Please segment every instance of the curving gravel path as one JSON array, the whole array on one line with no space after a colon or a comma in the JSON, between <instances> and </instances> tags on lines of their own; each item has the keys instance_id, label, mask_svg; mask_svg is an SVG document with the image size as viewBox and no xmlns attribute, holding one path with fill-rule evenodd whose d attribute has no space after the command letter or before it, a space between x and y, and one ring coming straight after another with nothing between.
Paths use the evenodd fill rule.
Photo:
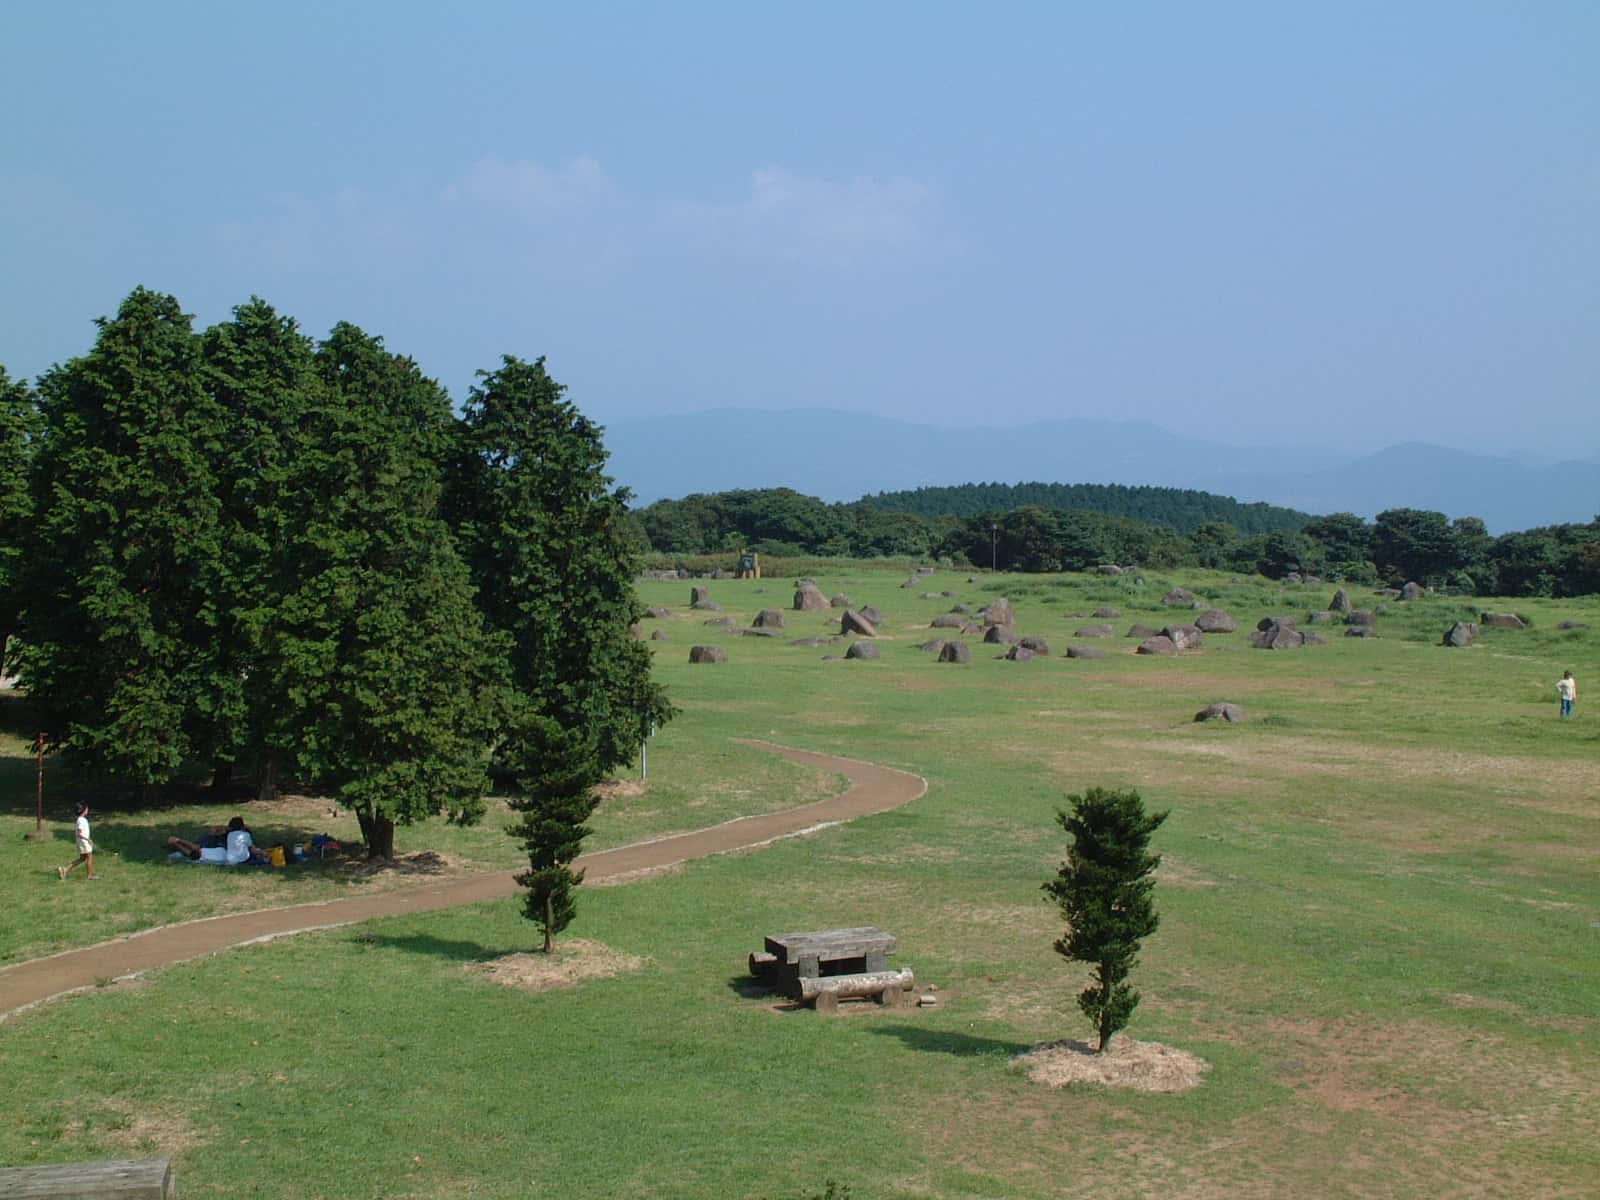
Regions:
<instances>
[{"instance_id":1,"label":"curving gravel path","mask_svg":"<svg viewBox=\"0 0 1600 1200\"><path fill-rule=\"evenodd\" d=\"M338 899L204 919L156 929L0 969L0 1022L46 1000L95 986L98 980L123 978L153 968L276 937L370 920L512 897L521 891L508 873L476 875L379 895ZM739 818L710 827L583 855L576 862L589 882L621 881L695 858L762 845L821 827L892 809L922 796L928 787L925 779L910 773L865 762L753 740L748 743L803 764L848 777L851 786L837 796L782 812Z\"/></svg>"}]
</instances>

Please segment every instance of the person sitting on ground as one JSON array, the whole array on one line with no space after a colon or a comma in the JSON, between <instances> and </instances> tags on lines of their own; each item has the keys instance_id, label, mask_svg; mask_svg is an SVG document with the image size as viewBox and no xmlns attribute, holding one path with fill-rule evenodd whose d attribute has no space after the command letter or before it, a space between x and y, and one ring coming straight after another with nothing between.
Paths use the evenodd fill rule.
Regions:
<instances>
[{"instance_id":1,"label":"person sitting on ground","mask_svg":"<svg viewBox=\"0 0 1600 1200\"><path fill-rule=\"evenodd\" d=\"M229 821L223 846L206 846L175 837L169 837L167 845L170 850L181 852L193 861L230 866L242 865L256 857L259 852L255 850L252 836L241 817L236 816Z\"/></svg>"}]
</instances>

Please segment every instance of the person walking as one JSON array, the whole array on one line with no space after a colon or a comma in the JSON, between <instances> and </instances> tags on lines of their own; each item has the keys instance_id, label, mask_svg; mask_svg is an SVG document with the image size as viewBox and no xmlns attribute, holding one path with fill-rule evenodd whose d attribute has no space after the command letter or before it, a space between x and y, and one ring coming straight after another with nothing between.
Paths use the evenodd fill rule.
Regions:
<instances>
[{"instance_id":1,"label":"person walking","mask_svg":"<svg viewBox=\"0 0 1600 1200\"><path fill-rule=\"evenodd\" d=\"M1560 719L1568 719L1572 716L1577 695L1577 686L1571 670L1567 670L1557 684L1560 700Z\"/></svg>"},{"instance_id":2,"label":"person walking","mask_svg":"<svg viewBox=\"0 0 1600 1200\"><path fill-rule=\"evenodd\" d=\"M89 817L89 804L80 802L76 808L76 843L78 857L72 864L56 868L58 876L63 882L71 870L83 863L87 868L87 878L93 879L97 878L94 867L94 848L91 836Z\"/></svg>"}]
</instances>

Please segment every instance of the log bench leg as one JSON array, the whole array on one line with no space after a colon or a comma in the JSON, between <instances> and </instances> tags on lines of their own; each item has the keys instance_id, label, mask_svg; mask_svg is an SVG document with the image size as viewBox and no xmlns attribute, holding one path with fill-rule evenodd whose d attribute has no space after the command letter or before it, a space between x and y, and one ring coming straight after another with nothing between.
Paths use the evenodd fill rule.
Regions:
<instances>
[{"instance_id":1,"label":"log bench leg","mask_svg":"<svg viewBox=\"0 0 1600 1200\"><path fill-rule=\"evenodd\" d=\"M839 998L836 992L823 992L816 995L813 1002L814 1010L819 1013L830 1014L837 1014L839 1006Z\"/></svg>"}]
</instances>

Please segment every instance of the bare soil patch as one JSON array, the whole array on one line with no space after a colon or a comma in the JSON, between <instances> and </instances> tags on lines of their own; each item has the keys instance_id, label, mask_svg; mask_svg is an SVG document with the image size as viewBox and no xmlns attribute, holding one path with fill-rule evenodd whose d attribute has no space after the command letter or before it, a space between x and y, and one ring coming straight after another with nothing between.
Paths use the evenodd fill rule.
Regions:
<instances>
[{"instance_id":1,"label":"bare soil patch","mask_svg":"<svg viewBox=\"0 0 1600 1200\"><path fill-rule=\"evenodd\" d=\"M1015 1063L1027 1071L1029 1079L1053 1088L1088 1083L1159 1093L1180 1093L1199 1086L1211 1064L1189 1052L1153 1042L1143 1042L1123 1036L1114 1037L1106 1054L1100 1056L1088 1043L1071 1038L1044 1044L1016 1057Z\"/></svg>"},{"instance_id":2,"label":"bare soil patch","mask_svg":"<svg viewBox=\"0 0 1600 1200\"><path fill-rule=\"evenodd\" d=\"M616 976L642 969L645 960L613 949L597 942L575 939L558 943L554 952L548 955L541 951L508 955L485 963L468 964L466 970L502 985L536 992L576 986L589 980Z\"/></svg>"}]
</instances>

